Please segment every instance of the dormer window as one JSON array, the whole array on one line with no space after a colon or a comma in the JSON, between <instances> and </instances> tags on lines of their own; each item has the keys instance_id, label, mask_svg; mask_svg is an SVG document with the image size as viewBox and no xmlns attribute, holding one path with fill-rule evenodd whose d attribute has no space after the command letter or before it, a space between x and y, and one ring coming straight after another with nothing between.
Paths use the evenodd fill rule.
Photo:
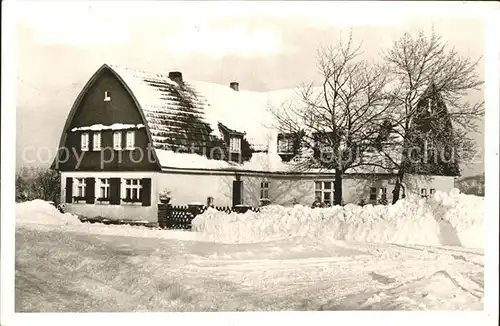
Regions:
<instances>
[{"instance_id":1,"label":"dormer window","mask_svg":"<svg viewBox=\"0 0 500 326\"><path fill-rule=\"evenodd\" d=\"M111 101L111 92L109 91L105 91L104 96L104 101L107 102Z\"/></svg>"},{"instance_id":2,"label":"dormer window","mask_svg":"<svg viewBox=\"0 0 500 326\"><path fill-rule=\"evenodd\" d=\"M229 149L231 153L241 153L241 138L237 137L231 137L230 140L229 145Z\"/></svg>"},{"instance_id":3,"label":"dormer window","mask_svg":"<svg viewBox=\"0 0 500 326\"><path fill-rule=\"evenodd\" d=\"M288 135L280 134L278 137L278 153L281 154L286 154L293 153L294 149L294 141L292 137Z\"/></svg>"}]
</instances>

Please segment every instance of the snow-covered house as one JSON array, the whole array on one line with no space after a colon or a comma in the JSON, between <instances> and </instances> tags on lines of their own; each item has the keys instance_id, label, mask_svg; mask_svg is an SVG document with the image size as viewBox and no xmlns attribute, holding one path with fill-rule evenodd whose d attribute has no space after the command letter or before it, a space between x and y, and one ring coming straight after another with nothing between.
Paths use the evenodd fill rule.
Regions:
<instances>
[{"instance_id":1,"label":"snow-covered house","mask_svg":"<svg viewBox=\"0 0 500 326\"><path fill-rule=\"evenodd\" d=\"M286 205L296 203L309 205L318 197L327 204L333 202L333 171L298 170L294 168L293 140L272 128L273 122L267 111L269 104L294 100L295 90L284 90L268 92L255 92L240 90L238 83L232 82L228 86L199 82L186 82L180 72L157 74L103 64L89 80L73 104L62 133L57 157L52 167L61 172L61 194L68 211L80 215L157 221L159 194L165 190L169 191L174 205L184 205L195 202L205 204L209 200L217 206L232 206L240 204L257 206L264 202ZM346 203L375 202L384 194L390 200L394 174L386 171L351 171L343 179L343 199ZM417 188L447 191L453 187L453 178L448 176L435 176L417 181Z\"/></svg>"}]
</instances>

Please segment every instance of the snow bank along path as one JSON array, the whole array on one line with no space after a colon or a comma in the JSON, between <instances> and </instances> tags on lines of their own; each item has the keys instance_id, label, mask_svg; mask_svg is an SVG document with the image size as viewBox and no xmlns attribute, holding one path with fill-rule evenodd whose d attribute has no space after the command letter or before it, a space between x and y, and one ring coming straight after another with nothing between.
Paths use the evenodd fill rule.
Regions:
<instances>
[{"instance_id":1,"label":"snow bank along path","mask_svg":"<svg viewBox=\"0 0 500 326\"><path fill-rule=\"evenodd\" d=\"M461 194L455 189L448 194L437 192L431 199L409 198L399 201L394 205L363 206L351 205L320 209L314 209L298 205L294 207L269 206L262 209L261 213L227 214L210 209L193 220L193 232L154 230L136 226L88 224L82 224L75 215L61 213L49 203L41 200L20 203L16 205L16 219L18 224L43 225L47 227L58 226L73 231L91 233L140 237L165 238L173 238L181 240L198 240L229 243L252 243L292 237L303 237L311 239L321 239L384 243L461 246L471 248L484 248L483 218L484 214L484 198Z\"/></svg>"},{"instance_id":2,"label":"snow bank along path","mask_svg":"<svg viewBox=\"0 0 500 326\"><path fill-rule=\"evenodd\" d=\"M336 240L406 244L462 246L472 248L484 248L483 218L484 214L484 198L475 196L461 194L456 188L447 193L437 192L432 198L426 199L411 197L398 201L395 205L360 206L351 204L329 208L315 209L298 205L292 207L270 206L263 208L260 213L227 214L211 209L193 219L193 230L200 232L213 241L231 243L247 243L265 241L295 236Z\"/></svg>"}]
</instances>

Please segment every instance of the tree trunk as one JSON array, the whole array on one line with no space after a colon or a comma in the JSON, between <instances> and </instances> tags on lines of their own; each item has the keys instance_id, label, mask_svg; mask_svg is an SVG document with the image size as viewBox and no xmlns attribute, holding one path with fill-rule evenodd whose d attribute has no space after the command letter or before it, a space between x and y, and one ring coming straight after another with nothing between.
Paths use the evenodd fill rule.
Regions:
<instances>
[{"instance_id":1,"label":"tree trunk","mask_svg":"<svg viewBox=\"0 0 500 326\"><path fill-rule=\"evenodd\" d=\"M334 189L334 205L341 205L342 203L342 181L343 173L341 170L337 169L335 170Z\"/></svg>"}]
</instances>

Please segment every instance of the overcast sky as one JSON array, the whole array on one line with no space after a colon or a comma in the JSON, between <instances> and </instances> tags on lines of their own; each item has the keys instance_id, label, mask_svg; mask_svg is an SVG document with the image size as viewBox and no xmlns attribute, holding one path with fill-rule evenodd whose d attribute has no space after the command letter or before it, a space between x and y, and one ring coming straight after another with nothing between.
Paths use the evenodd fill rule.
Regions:
<instances>
[{"instance_id":1,"label":"overcast sky","mask_svg":"<svg viewBox=\"0 0 500 326\"><path fill-rule=\"evenodd\" d=\"M17 39L18 63L17 132L18 166L28 164L20 156L22 148L46 146L55 148L67 114L76 96L90 76L104 63L120 64L133 68L165 72L177 70L182 72L185 79L227 84L231 81L240 81L240 88L260 91L294 87L304 82L317 81L316 64L316 50L320 45L335 43L341 33L345 36L352 27L355 42L363 42L362 48L367 59L377 60L381 51L407 31L413 32L420 28L430 33L432 27L463 55L478 58L484 54L484 25L471 6L456 7L457 11L440 9L441 4L378 2L368 3L256 2L235 3L223 2L188 2L181 4L168 1L139 3L129 2L96 2L85 3L28 3L18 10ZM483 93L473 94L471 100L482 100ZM483 134L475 135L479 145L483 145ZM42 136L31 129L39 129L41 125L45 126ZM480 61L480 74L484 78L484 61ZM482 171L477 166L469 173Z\"/></svg>"}]
</instances>

